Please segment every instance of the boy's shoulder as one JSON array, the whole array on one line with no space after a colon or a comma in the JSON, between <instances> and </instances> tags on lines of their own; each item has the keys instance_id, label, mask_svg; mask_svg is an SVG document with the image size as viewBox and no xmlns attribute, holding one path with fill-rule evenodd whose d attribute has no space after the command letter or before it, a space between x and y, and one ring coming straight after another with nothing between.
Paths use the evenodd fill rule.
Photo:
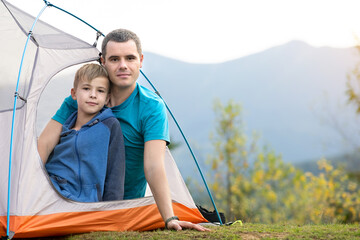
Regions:
<instances>
[{"instance_id":1,"label":"boy's shoulder","mask_svg":"<svg viewBox=\"0 0 360 240\"><path fill-rule=\"evenodd\" d=\"M120 124L118 120L115 116L110 116L112 117L107 118L102 121L103 124L110 126L115 125L119 125L120 127Z\"/></svg>"},{"instance_id":2,"label":"boy's shoulder","mask_svg":"<svg viewBox=\"0 0 360 240\"><path fill-rule=\"evenodd\" d=\"M106 125L111 125L116 124L120 125L119 121L117 119L110 108L104 107L104 108L98 116L100 121Z\"/></svg>"},{"instance_id":3,"label":"boy's shoulder","mask_svg":"<svg viewBox=\"0 0 360 240\"><path fill-rule=\"evenodd\" d=\"M110 131L118 129L121 129L119 121L115 116L110 108L105 107L100 115L101 115L101 122L110 129Z\"/></svg>"}]
</instances>

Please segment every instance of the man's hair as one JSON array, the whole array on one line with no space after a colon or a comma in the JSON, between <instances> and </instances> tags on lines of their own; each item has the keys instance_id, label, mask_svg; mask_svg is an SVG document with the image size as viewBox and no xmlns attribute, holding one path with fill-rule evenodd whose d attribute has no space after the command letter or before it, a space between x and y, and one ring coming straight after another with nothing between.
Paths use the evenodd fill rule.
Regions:
<instances>
[{"instance_id":1,"label":"man's hair","mask_svg":"<svg viewBox=\"0 0 360 240\"><path fill-rule=\"evenodd\" d=\"M74 89L76 89L78 85L80 80L90 81L98 77L104 77L108 79L109 77L108 73L104 67L98 64L90 63L92 64L86 64L79 68L76 73L75 76L73 86L74 84Z\"/></svg>"},{"instance_id":2,"label":"man's hair","mask_svg":"<svg viewBox=\"0 0 360 240\"><path fill-rule=\"evenodd\" d=\"M116 29L106 35L102 43L102 55L105 59L106 53L106 48L107 44L109 41L120 42L126 42L130 40L132 40L135 42L137 49L138 52L140 56L142 55L142 51L141 44L139 37L136 34L129 30L125 29Z\"/></svg>"}]
</instances>

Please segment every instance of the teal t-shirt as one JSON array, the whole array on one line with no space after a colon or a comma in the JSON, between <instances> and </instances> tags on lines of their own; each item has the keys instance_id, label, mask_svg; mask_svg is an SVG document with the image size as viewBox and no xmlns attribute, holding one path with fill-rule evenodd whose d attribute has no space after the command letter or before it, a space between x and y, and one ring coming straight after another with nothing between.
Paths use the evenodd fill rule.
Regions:
<instances>
[{"instance_id":1,"label":"teal t-shirt","mask_svg":"<svg viewBox=\"0 0 360 240\"><path fill-rule=\"evenodd\" d=\"M169 143L169 136L168 123L165 105L161 98L151 91L137 83L136 88L126 101L119 105L111 108L115 116L119 120L124 137L126 161L124 199L130 199L144 197L146 188L146 181L144 173L144 142L152 140L164 140ZM63 124L71 113L77 110L77 102L70 97L67 97L52 119Z\"/></svg>"}]
</instances>

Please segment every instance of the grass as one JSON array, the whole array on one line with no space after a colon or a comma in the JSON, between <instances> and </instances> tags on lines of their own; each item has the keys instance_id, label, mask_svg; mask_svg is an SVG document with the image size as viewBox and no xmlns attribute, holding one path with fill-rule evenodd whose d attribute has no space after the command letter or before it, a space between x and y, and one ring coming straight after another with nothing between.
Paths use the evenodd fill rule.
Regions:
<instances>
[{"instance_id":1,"label":"grass","mask_svg":"<svg viewBox=\"0 0 360 240\"><path fill-rule=\"evenodd\" d=\"M242 239L246 240L263 239L314 239L318 240L322 239L326 240L339 239L360 239L360 224L354 224L349 225L341 224L317 225L301 225L279 224L256 224L246 223L244 224L234 224L230 226L219 226L209 227L212 232L199 232L191 230L186 230L179 232L167 230L160 230L144 232L96 232L63 237L51 238L43 238L43 240L94 240L147 239L159 240L166 239L176 240L183 239Z\"/></svg>"}]
</instances>

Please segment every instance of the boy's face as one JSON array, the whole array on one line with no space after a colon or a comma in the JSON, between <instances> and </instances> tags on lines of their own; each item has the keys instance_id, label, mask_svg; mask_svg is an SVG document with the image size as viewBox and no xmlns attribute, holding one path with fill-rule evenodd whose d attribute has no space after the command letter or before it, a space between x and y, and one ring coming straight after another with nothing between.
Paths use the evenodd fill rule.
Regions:
<instances>
[{"instance_id":1,"label":"boy's face","mask_svg":"<svg viewBox=\"0 0 360 240\"><path fill-rule=\"evenodd\" d=\"M102 64L107 70L109 74L110 79L113 84L113 87L117 87L121 89L134 88L136 84L136 81L139 75L140 68L142 67L143 56L138 53L136 45L133 40L130 40L126 42L120 42L108 41L106 48L106 54L105 58L102 58Z\"/></svg>"},{"instance_id":2,"label":"boy's face","mask_svg":"<svg viewBox=\"0 0 360 240\"><path fill-rule=\"evenodd\" d=\"M75 89L71 89L71 93L73 100L77 100L78 108L78 115L83 114L89 116L95 115L103 108L106 103L108 99L109 88L110 86L108 78L104 77L98 77L89 81L83 80L85 79L80 79L78 85Z\"/></svg>"}]
</instances>

